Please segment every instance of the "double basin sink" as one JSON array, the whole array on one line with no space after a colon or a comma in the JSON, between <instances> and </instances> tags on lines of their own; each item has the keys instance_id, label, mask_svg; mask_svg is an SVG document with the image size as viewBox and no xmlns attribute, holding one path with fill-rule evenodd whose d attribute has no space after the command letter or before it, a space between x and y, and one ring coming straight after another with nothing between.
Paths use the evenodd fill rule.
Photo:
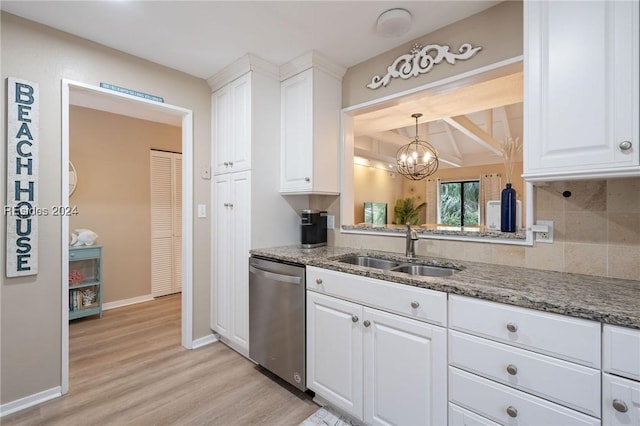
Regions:
<instances>
[{"instance_id":1,"label":"double basin sink","mask_svg":"<svg viewBox=\"0 0 640 426\"><path fill-rule=\"evenodd\" d=\"M448 267L398 261L363 255L357 255L337 260L340 262L359 266L404 273L414 276L422 276L443 277L450 276L459 271L458 269L452 267Z\"/></svg>"}]
</instances>

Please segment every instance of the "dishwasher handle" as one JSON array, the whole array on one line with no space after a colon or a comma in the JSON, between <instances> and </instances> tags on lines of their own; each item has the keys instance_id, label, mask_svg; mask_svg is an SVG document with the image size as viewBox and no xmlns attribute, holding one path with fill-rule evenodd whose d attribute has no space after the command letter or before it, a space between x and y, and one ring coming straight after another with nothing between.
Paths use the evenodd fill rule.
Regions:
<instances>
[{"instance_id":1,"label":"dishwasher handle","mask_svg":"<svg viewBox=\"0 0 640 426\"><path fill-rule=\"evenodd\" d=\"M257 268L250 264L249 269L250 273L276 281L288 283L293 284L301 284L303 279L299 276L285 275L264 270Z\"/></svg>"}]
</instances>

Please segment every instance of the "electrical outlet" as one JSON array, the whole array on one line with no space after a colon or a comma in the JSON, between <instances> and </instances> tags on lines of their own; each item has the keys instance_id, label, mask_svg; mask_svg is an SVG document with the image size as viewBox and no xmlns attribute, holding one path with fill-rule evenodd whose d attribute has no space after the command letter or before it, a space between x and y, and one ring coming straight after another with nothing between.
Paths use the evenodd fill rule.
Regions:
<instances>
[{"instance_id":1,"label":"electrical outlet","mask_svg":"<svg viewBox=\"0 0 640 426\"><path fill-rule=\"evenodd\" d=\"M541 220L537 220L535 225L547 225L548 229L546 232L535 232L535 241L543 243L553 243L553 221Z\"/></svg>"}]
</instances>

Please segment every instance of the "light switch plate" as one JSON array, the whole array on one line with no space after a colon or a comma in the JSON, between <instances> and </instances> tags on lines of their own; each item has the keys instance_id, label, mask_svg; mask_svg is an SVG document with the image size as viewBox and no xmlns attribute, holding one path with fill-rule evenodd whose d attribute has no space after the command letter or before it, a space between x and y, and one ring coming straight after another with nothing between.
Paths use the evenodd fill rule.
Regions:
<instances>
[{"instance_id":1,"label":"light switch plate","mask_svg":"<svg viewBox=\"0 0 640 426\"><path fill-rule=\"evenodd\" d=\"M202 204L198 204L197 209L197 217L200 218L206 218L206 205Z\"/></svg>"},{"instance_id":2,"label":"light switch plate","mask_svg":"<svg viewBox=\"0 0 640 426\"><path fill-rule=\"evenodd\" d=\"M327 215L327 229L334 229L335 227L335 216L333 215Z\"/></svg>"},{"instance_id":3,"label":"light switch plate","mask_svg":"<svg viewBox=\"0 0 640 426\"><path fill-rule=\"evenodd\" d=\"M207 180L211 179L211 169L208 165L204 164L202 166L201 164L200 174L202 179L206 179Z\"/></svg>"}]
</instances>

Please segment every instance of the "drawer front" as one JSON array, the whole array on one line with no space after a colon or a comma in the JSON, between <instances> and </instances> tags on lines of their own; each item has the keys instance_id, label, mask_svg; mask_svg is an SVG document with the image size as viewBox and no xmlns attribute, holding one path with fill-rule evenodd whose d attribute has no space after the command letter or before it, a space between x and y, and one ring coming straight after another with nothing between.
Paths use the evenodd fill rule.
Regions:
<instances>
[{"instance_id":1,"label":"drawer front","mask_svg":"<svg viewBox=\"0 0 640 426\"><path fill-rule=\"evenodd\" d=\"M603 391L603 412L602 421L604 426L613 425L640 425L640 382L633 381L619 377L614 376L604 373L602 383Z\"/></svg>"},{"instance_id":2,"label":"drawer front","mask_svg":"<svg viewBox=\"0 0 640 426\"><path fill-rule=\"evenodd\" d=\"M623 327L609 325L605 325L603 329L603 370L607 372L616 374L621 376L640 381L640 330L631 329Z\"/></svg>"},{"instance_id":3,"label":"drawer front","mask_svg":"<svg viewBox=\"0 0 640 426\"><path fill-rule=\"evenodd\" d=\"M449 331L449 354L450 364L482 376L553 401L593 416L601 417L600 371L521 349L455 331Z\"/></svg>"},{"instance_id":4,"label":"drawer front","mask_svg":"<svg viewBox=\"0 0 640 426\"><path fill-rule=\"evenodd\" d=\"M449 426L499 426L499 424L492 421L463 408L449 402Z\"/></svg>"},{"instance_id":5,"label":"drawer front","mask_svg":"<svg viewBox=\"0 0 640 426\"><path fill-rule=\"evenodd\" d=\"M449 327L454 329L549 355L595 368L601 368L601 323L562 315L544 312L466 297L451 295L449 299Z\"/></svg>"},{"instance_id":6,"label":"drawer front","mask_svg":"<svg viewBox=\"0 0 640 426\"><path fill-rule=\"evenodd\" d=\"M69 249L69 261L75 260L94 259L100 257L100 247L89 247L91 248L73 249Z\"/></svg>"},{"instance_id":7,"label":"drawer front","mask_svg":"<svg viewBox=\"0 0 640 426\"><path fill-rule=\"evenodd\" d=\"M559 405L452 367L449 368L450 401L499 423L523 426L547 426L600 425L600 420Z\"/></svg>"},{"instance_id":8,"label":"drawer front","mask_svg":"<svg viewBox=\"0 0 640 426\"><path fill-rule=\"evenodd\" d=\"M447 314L447 297L446 293L399 284L315 267L307 267L306 285L307 289L331 295L419 320L446 326Z\"/></svg>"}]
</instances>

